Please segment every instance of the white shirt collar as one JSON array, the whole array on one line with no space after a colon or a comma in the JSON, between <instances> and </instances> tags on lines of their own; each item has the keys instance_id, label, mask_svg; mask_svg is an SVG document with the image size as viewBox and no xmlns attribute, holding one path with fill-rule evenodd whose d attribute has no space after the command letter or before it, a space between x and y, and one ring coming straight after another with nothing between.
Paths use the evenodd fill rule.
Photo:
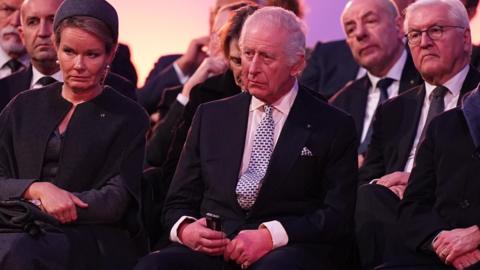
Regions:
<instances>
[{"instance_id":1,"label":"white shirt collar","mask_svg":"<svg viewBox=\"0 0 480 270\"><path fill-rule=\"evenodd\" d=\"M407 58L407 52L404 48L403 51L400 57L399 58L392 67L383 78L390 78L395 80L396 81L400 81L401 79L402 74ZM377 84L382 78L378 77L374 75L367 71L367 75L373 87L373 89L375 89Z\"/></svg>"},{"instance_id":2,"label":"white shirt collar","mask_svg":"<svg viewBox=\"0 0 480 270\"><path fill-rule=\"evenodd\" d=\"M32 70L33 74L31 84L30 86L33 87L41 77L49 76L60 82L63 82L63 75L60 69L59 71L58 71L52 75L45 75L43 74L39 71L32 65Z\"/></svg>"},{"instance_id":3,"label":"white shirt collar","mask_svg":"<svg viewBox=\"0 0 480 270\"><path fill-rule=\"evenodd\" d=\"M296 79L292 88L292 89L271 105L273 107L280 112L285 115L288 115L289 112L297 95L299 87L298 85L298 81ZM252 96L252 98L250 106L250 111L252 111L256 110L265 105L265 102L262 101L258 99L254 96Z\"/></svg>"},{"instance_id":4,"label":"white shirt collar","mask_svg":"<svg viewBox=\"0 0 480 270\"><path fill-rule=\"evenodd\" d=\"M465 80L470 68L468 63L463 69L445 83L442 85L448 88L450 93L455 97L459 96L461 91L461 89ZM437 86L438 85L433 85L425 81L426 95L426 97L429 97L430 95Z\"/></svg>"}]
</instances>

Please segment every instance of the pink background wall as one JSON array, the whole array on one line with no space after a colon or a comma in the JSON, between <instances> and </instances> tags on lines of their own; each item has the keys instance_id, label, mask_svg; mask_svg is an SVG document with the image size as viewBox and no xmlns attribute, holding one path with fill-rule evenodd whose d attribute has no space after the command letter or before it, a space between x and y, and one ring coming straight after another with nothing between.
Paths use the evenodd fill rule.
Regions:
<instances>
[{"instance_id":1,"label":"pink background wall","mask_svg":"<svg viewBox=\"0 0 480 270\"><path fill-rule=\"evenodd\" d=\"M192 38L207 34L208 30L208 18L209 8L216 0L177 0L173 1L161 0L108 0L118 11L120 18L120 40L130 46L134 62L139 74L139 85L142 85L146 76L159 56L169 53L180 53L184 51ZM343 38L339 17L342 10L347 0L304 0L308 7L307 11L306 20L309 30L307 37L308 46L313 46L317 40L325 41ZM480 19L477 15L472 24L472 31L475 43L480 43Z\"/></svg>"}]
</instances>

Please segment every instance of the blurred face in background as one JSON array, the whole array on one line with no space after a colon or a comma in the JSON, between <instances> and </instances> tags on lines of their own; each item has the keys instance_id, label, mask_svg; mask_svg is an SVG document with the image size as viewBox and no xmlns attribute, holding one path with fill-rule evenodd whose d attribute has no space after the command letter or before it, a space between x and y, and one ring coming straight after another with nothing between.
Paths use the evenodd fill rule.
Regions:
<instances>
[{"instance_id":1,"label":"blurred face in background","mask_svg":"<svg viewBox=\"0 0 480 270\"><path fill-rule=\"evenodd\" d=\"M20 23L20 10L23 0L0 0L0 46L7 54L15 56L21 55L26 51L22 43L18 30Z\"/></svg>"}]
</instances>

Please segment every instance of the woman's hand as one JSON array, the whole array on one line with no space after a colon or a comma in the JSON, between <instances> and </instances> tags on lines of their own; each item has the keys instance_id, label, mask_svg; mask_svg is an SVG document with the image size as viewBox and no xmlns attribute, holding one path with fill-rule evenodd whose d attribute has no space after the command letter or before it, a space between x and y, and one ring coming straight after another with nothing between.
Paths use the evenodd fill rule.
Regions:
<instances>
[{"instance_id":1,"label":"woman's hand","mask_svg":"<svg viewBox=\"0 0 480 270\"><path fill-rule=\"evenodd\" d=\"M41 201L43 211L49 214L62 223L69 223L74 222L77 218L77 214L76 207L87 208L89 204L87 204L71 193L60 188L49 182L35 182L28 187L24 194L25 199L37 199Z\"/></svg>"}]
</instances>

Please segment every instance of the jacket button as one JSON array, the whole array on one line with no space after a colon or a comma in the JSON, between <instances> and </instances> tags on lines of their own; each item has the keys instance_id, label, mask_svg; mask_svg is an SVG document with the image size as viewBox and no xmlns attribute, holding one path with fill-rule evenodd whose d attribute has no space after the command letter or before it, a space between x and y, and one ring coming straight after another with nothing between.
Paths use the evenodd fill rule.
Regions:
<instances>
[{"instance_id":1,"label":"jacket button","mask_svg":"<svg viewBox=\"0 0 480 270\"><path fill-rule=\"evenodd\" d=\"M465 201L460 202L460 207L464 209L468 208L470 205L469 201L467 200L463 200Z\"/></svg>"}]
</instances>

